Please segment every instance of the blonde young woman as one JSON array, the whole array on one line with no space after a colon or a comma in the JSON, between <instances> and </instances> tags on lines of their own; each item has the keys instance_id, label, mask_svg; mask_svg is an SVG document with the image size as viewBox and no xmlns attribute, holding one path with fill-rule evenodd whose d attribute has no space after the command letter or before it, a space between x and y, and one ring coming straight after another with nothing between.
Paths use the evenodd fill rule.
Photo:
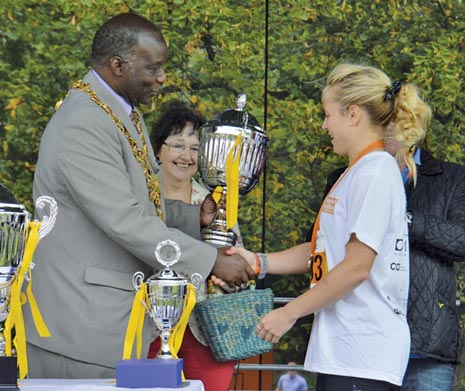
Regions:
<instances>
[{"instance_id":1,"label":"blonde young woman","mask_svg":"<svg viewBox=\"0 0 465 391\"><path fill-rule=\"evenodd\" d=\"M383 137L388 124L394 120L400 137L415 142L423 137L425 120L415 117L416 106L423 103L413 86L392 81L381 71L373 67L350 64L340 64L329 74L322 98L325 115L323 127L330 135L335 153L348 156L349 166L326 196L316 221L311 241L280 252L264 254L256 254L243 249L232 248L229 252L242 254L253 266L259 259L262 276L264 269L273 274L296 274L311 271L312 285L310 289L287 304L270 312L257 324L256 331L261 338L275 343L303 316L315 313L304 369L317 373L317 391L372 391L399 390L409 357L410 337L406 317L409 278L408 237L405 196L402 180L396 160L384 150Z\"/></svg>"}]
</instances>

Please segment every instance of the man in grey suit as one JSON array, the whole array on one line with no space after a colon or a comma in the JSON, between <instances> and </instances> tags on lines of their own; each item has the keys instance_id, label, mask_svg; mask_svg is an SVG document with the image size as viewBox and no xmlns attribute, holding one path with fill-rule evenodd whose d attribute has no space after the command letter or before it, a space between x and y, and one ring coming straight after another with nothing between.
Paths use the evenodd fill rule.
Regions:
<instances>
[{"instance_id":1,"label":"man in grey suit","mask_svg":"<svg viewBox=\"0 0 465 391\"><path fill-rule=\"evenodd\" d=\"M163 65L167 57L167 46L160 30L149 21L135 14L120 14L105 22L96 32L92 47L92 70L79 82L75 83L44 131L33 186L34 200L43 195L52 196L58 202L58 216L53 231L38 244L34 259L35 265L33 290L45 321L51 333L51 338L41 338L36 332L30 312L25 313L28 343L29 377L58 378L111 378L115 376L115 364L122 358L124 339L134 295L132 276L138 270L149 276L162 267L153 256L156 246L161 240L171 239L179 244L182 252L180 260L173 268L186 277L197 271L206 279L211 273L234 285L239 285L253 277L253 271L242 257L225 255L225 249L217 249L194 238L199 238L201 223L207 224L212 215L211 208L188 205L180 201L164 201L157 174L159 169L154 157L145 125L137 108L140 103L147 104L166 79ZM150 341L151 323L146 318L142 357L146 357Z\"/></svg>"}]
</instances>

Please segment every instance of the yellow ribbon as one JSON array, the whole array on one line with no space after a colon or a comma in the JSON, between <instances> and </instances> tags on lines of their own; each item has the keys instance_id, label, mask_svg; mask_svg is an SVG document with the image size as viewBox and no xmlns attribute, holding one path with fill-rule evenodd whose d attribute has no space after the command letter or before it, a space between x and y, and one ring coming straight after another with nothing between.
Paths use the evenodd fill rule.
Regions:
<instances>
[{"instance_id":1,"label":"yellow ribbon","mask_svg":"<svg viewBox=\"0 0 465 391\"><path fill-rule=\"evenodd\" d=\"M27 289L27 297L30 303L33 320L40 337L49 337L50 333L43 319L39 310L34 296L32 292L32 270L30 267L39 238L39 231L41 223L37 221L29 223L28 227L29 231L23 259L17 271L15 280L12 285L9 313L5 323L5 328L4 332L5 340L5 350L6 356L12 356L12 341L11 336L13 328L15 331L15 336L13 343L16 349L20 379L24 379L28 372L28 364L26 350L26 335L22 307L27 301L24 295L21 291L26 274L29 270L29 281Z\"/></svg>"},{"instance_id":2,"label":"yellow ribbon","mask_svg":"<svg viewBox=\"0 0 465 391\"><path fill-rule=\"evenodd\" d=\"M135 296L129 320L125 338L123 354L123 360L127 360L131 358L135 338L137 342L136 349L136 358L140 359L142 347L142 334L145 312L149 303L146 283L142 282L140 287Z\"/></svg>"},{"instance_id":3,"label":"yellow ribbon","mask_svg":"<svg viewBox=\"0 0 465 391\"><path fill-rule=\"evenodd\" d=\"M47 327L38 307L38 305L32 291L32 270L29 273L29 282L27 286L26 292L27 296L27 301L29 301L31 312L34 323L39 335L42 337L50 337L51 334Z\"/></svg>"},{"instance_id":4,"label":"yellow ribbon","mask_svg":"<svg viewBox=\"0 0 465 391\"><path fill-rule=\"evenodd\" d=\"M228 154L226 161L226 184L227 188L226 211L226 216L227 228L230 229L237 223L238 207L239 185L239 172L241 153L241 142L242 136L240 133L236 138L235 142Z\"/></svg>"},{"instance_id":5,"label":"yellow ribbon","mask_svg":"<svg viewBox=\"0 0 465 391\"><path fill-rule=\"evenodd\" d=\"M195 290L193 285L189 283L185 301L186 299L186 304L180 319L173 329L168 340L170 351L174 358L178 358L177 355L181 347L183 338L188 322L191 313L196 303ZM182 380L185 381L185 376L182 370Z\"/></svg>"},{"instance_id":6,"label":"yellow ribbon","mask_svg":"<svg viewBox=\"0 0 465 391\"><path fill-rule=\"evenodd\" d=\"M222 186L217 186L212 193L212 196L216 204L220 201L222 194L223 189Z\"/></svg>"},{"instance_id":7,"label":"yellow ribbon","mask_svg":"<svg viewBox=\"0 0 465 391\"><path fill-rule=\"evenodd\" d=\"M189 284L185 300L186 300L186 304L183 312L179 321L175 326L172 331L169 338L168 342L170 349L170 351L175 358L177 358L177 354L180 350L185 330L187 326L190 315L196 303L195 290L192 284Z\"/></svg>"}]
</instances>

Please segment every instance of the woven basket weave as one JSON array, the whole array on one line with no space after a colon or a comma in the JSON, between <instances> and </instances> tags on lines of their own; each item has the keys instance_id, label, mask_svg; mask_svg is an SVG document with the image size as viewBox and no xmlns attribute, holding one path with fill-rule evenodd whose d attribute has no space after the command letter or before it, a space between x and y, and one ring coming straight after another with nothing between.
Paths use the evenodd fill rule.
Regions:
<instances>
[{"instance_id":1,"label":"woven basket weave","mask_svg":"<svg viewBox=\"0 0 465 391\"><path fill-rule=\"evenodd\" d=\"M198 303L194 310L199 322L201 331L214 355L218 361L226 361L242 359L268 352L272 349L272 343L260 339L254 329L262 317L273 309L273 293L271 289L251 289L240 292L217 296L211 295L205 300Z\"/></svg>"}]
</instances>

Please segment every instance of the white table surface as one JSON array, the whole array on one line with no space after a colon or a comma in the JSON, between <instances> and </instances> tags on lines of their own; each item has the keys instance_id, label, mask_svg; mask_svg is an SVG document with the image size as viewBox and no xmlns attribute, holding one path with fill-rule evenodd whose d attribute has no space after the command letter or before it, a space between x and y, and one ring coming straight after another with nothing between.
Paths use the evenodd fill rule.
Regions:
<instances>
[{"instance_id":1,"label":"white table surface","mask_svg":"<svg viewBox=\"0 0 465 391\"><path fill-rule=\"evenodd\" d=\"M128 388L116 387L116 381L113 379L26 379L19 381L20 391L72 391L76 390L95 391L179 391L205 391L203 384L200 380L188 380L188 384L178 388Z\"/></svg>"}]
</instances>

